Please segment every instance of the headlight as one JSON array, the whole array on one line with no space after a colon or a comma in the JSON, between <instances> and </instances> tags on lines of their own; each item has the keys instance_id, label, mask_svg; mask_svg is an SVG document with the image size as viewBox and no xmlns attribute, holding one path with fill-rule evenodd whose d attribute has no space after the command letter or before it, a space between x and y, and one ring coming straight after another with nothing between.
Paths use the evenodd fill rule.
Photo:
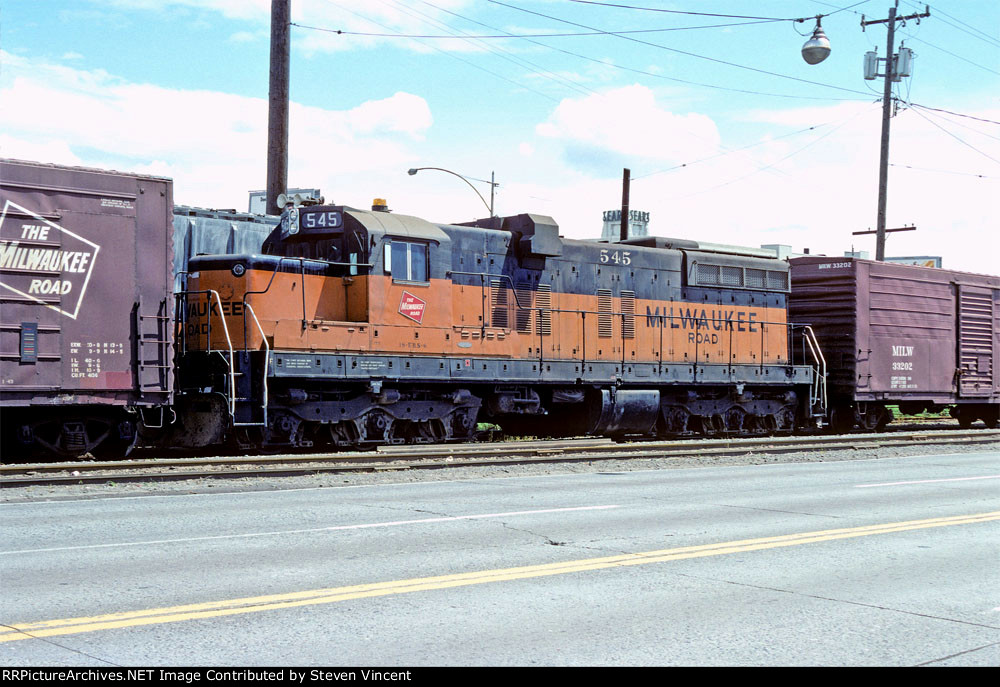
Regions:
<instances>
[{"instance_id":1,"label":"headlight","mask_svg":"<svg viewBox=\"0 0 1000 687\"><path fill-rule=\"evenodd\" d=\"M237 277L242 277L246 271L245 266L241 263L237 263L232 266L231 270L233 275Z\"/></svg>"},{"instance_id":2,"label":"headlight","mask_svg":"<svg viewBox=\"0 0 1000 687\"><path fill-rule=\"evenodd\" d=\"M288 217L289 223L287 230L289 234L297 234L299 231L299 210L294 207L288 210Z\"/></svg>"}]
</instances>

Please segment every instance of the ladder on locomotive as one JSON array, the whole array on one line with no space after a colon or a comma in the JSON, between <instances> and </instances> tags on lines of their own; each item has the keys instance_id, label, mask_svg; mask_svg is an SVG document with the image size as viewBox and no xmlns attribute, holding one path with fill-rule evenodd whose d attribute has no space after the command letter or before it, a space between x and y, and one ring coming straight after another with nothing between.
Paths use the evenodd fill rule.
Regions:
<instances>
[{"instance_id":1,"label":"ladder on locomotive","mask_svg":"<svg viewBox=\"0 0 1000 687\"><path fill-rule=\"evenodd\" d=\"M246 331L246 312L250 313L263 341L264 351L252 351L244 344L242 348L234 347L225 316L220 315L226 345L224 349L212 349L212 308L207 308L206 352L219 354L226 366L224 388L231 425L235 427L267 426L268 376L270 361L270 346L252 306L248 303L243 303L243 331ZM218 305L218 312L223 313L221 298L216 290L211 289L203 291L182 291L177 293L178 332L181 339L181 353L187 353L187 335L181 315L187 312L187 302L190 295L206 295Z\"/></svg>"}]
</instances>

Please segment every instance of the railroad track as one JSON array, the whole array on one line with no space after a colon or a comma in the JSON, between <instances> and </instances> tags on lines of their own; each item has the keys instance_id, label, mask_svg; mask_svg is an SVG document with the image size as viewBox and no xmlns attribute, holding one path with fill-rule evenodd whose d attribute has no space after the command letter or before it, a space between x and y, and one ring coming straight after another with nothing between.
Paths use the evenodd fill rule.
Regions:
<instances>
[{"instance_id":1,"label":"railroad track","mask_svg":"<svg viewBox=\"0 0 1000 687\"><path fill-rule=\"evenodd\" d=\"M375 451L325 454L198 458L156 458L108 462L76 462L0 465L0 488L47 485L89 484L175 480L289 476L329 473L371 472L462 467L582 462L603 460L667 458L697 455L703 457L738 455L750 453L764 454L927 445L962 445L1000 442L1000 430L896 431L885 434L857 434L830 436L664 441L617 443L607 439L549 440L477 444L383 447Z\"/></svg>"}]
</instances>

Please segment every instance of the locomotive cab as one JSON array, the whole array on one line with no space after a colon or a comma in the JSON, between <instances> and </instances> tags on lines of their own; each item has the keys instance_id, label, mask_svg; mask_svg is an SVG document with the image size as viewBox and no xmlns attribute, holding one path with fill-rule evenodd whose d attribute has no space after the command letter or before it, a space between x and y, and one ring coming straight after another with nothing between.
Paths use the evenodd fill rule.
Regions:
<instances>
[{"instance_id":1,"label":"locomotive cab","mask_svg":"<svg viewBox=\"0 0 1000 687\"><path fill-rule=\"evenodd\" d=\"M330 276L357 275L365 262L366 246L365 228L347 215L345 220L345 214L342 208L327 206L309 206L304 208L290 207L283 212L280 222L263 243L262 250L264 254L323 261L328 263Z\"/></svg>"}]
</instances>

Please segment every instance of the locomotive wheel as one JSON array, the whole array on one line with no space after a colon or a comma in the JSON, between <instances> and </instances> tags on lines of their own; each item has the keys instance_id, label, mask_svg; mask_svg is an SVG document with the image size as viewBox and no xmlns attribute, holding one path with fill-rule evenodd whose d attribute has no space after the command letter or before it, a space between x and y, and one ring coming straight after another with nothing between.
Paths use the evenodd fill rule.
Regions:
<instances>
[{"instance_id":1,"label":"locomotive wheel","mask_svg":"<svg viewBox=\"0 0 1000 687\"><path fill-rule=\"evenodd\" d=\"M844 406L836 406L831 412L830 426L835 433L845 433L850 431L855 426L855 414L852 408Z\"/></svg>"},{"instance_id":2,"label":"locomotive wheel","mask_svg":"<svg viewBox=\"0 0 1000 687\"><path fill-rule=\"evenodd\" d=\"M357 430L357 425L352 421L344 421L337 423L331 423L327 425L329 433L329 438L332 444L338 448L356 448L360 442L360 437Z\"/></svg>"},{"instance_id":3,"label":"locomotive wheel","mask_svg":"<svg viewBox=\"0 0 1000 687\"><path fill-rule=\"evenodd\" d=\"M744 430L746 417L747 413L744 409L738 406L734 406L726 411L725 418L725 423L727 430L731 432L742 433Z\"/></svg>"},{"instance_id":4,"label":"locomotive wheel","mask_svg":"<svg viewBox=\"0 0 1000 687\"><path fill-rule=\"evenodd\" d=\"M299 418L289 413L281 412L275 412L270 416L264 443L267 448L293 447L298 448L312 446L312 442L305 439L305 423Z\"/></svg>"},{"instance_id":5,"label":"locomotive wheel","mask_svg":"<svg viewBox=\"0 0 1000 687\"><path fill-rule=\"evenodd\" d=\"M376 408L367 413L364 417L363 421L365 432L365 440L370 442L387 443L390 436L394 418L383 410Z\"/></svg>"}]
</instances>

